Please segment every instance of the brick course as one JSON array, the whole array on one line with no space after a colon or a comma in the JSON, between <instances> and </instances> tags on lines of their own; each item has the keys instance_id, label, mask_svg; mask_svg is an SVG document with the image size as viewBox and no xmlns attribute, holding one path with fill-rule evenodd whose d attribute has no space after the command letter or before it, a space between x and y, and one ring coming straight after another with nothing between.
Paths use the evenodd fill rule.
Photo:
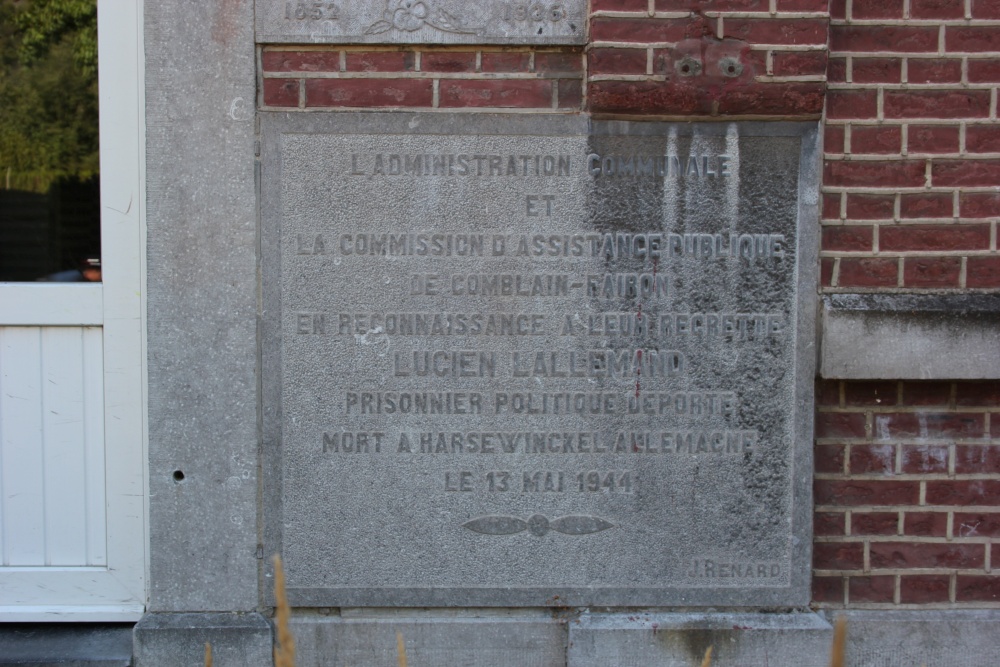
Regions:
<instances>
[{"instance_id":1,"label":"brick course","mask_svg":"<svg viewBox=\"0 0 1000 667\"><path fill-rule=\"evenodd\" d=\"M437 109L493 110L528 109L540 111L580 111L583 107L584 54L579 48L559 50L422 47L405 48L268 46L261 51L262 83L261 103L264 108L297 109Z\"/></svg>"}]
</instances>

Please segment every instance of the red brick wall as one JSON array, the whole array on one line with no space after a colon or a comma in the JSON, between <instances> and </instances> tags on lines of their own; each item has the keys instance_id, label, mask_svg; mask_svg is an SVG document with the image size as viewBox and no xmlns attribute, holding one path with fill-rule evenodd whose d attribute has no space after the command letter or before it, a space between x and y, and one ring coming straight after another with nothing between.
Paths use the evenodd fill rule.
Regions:
<instances>
[{"instance_id":1,"label":"red brick wall","mask_svg":"<svg viewBox=\"0 0 1000 667\"><path fill-rule=\"evenodd\" d=\"M996 291L1000 286L1000 256L997 251L997 220L1000 215L1000 127L997 121L997 84L1000 78L1000 3L994 0L834 0L831 6L830 51L826 105L822 256L822 286L825 291ZM1000 383L867 382L821 384L817 417L814 599L817 606L834 607L996 607L1000 599Z\"/></svg>"},{"instance_id":2,"label":"red brick wall","mask_svg":"<svg viewBox=\"0 0 1000 667\"><path fill-rule=\"evenodd\" d=\"M997 85L1000 81L1000 0L591 0L590 43L584 48L266 46L261 50L263 108L299 109L402 108L411 109L524 110L649 119L823 119L825 147L820 290L826 291L999 291L1000 285L997 222L1000 217L1000 123L997 119ZM1000 605L1000 382L823 382L818 386L814 604L825 607L987 607Z\"/></svg>"},{"instance_id":3,"label":"red brick wall","mask_svg":"<svg viewBox=\"0 0 1000 667\"><path fill-rule=\"evenodd\" d=\"M1000 256L997 252L997 218L1000 214L1000 128L997 122L997 84L1000 80L1000 3L995 0L834 0L831 8L830 53L826 109L823 226L823 286L830 291L1000 289Z\"/></svg>"},{"instance_id":4,"label":"red brick wall","mask_svg":"<svg viewBox=\"0 0 1000 667\"><path fill-rule=\"evenodd\" d=\"M823 382L818 385L815 464L814 602L822 607L1000 606L1000 382Z\"/></svg>"}]
</instances>

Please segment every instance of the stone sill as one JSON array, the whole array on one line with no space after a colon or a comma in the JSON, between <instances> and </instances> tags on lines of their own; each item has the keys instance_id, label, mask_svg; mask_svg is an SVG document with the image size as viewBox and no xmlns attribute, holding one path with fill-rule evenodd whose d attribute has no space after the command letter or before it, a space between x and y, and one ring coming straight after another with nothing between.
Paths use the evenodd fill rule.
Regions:
<instances>
[{"instance_id":1,"label":"stone sill","mask_svg":"<svg viewBox=\"0 0 1000 667\"><path fill-rule=\"evenodd\" d=\"M1000 378L1000 294L826 294L821 301L819 375L825 379L976 380Z\"/></svg>"}]
</instances>

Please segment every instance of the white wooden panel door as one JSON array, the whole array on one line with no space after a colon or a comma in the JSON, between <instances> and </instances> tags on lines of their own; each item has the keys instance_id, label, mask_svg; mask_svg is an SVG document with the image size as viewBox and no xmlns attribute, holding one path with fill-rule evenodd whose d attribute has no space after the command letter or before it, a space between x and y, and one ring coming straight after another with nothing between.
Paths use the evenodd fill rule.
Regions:
<instances>
[{"instance_id":1,"label":"white wooden panel door","mask_svg":"<svg viewBox=\"0 0 1000 667\"><path fill-rule=\"evenodd\" d=\"M0 567L98 567L107 565L104 455L103 340L101 327L0 327Z\"/></svg>"},{"instance_id":2,"label":"white wooden panel door","mask_svg":"<svg viewBox=\"0 0 1000 667\"><path fill-rule=\"evenodd\" d=\"M133 0L98 0L102 239L102 284L0 284L0 621L122 621L139 619L145 607L145 454L142 303L143 281L143 139L141 3Z\"/></svg>"}]
</instances>

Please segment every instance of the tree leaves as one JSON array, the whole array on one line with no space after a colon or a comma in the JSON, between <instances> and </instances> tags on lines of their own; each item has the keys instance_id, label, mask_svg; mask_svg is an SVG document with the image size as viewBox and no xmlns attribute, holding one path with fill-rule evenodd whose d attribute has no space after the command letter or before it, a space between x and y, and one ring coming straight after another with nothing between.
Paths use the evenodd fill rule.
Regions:
<instances>
[{"instance_id":1,"label":"tree leaves","mask_svg":"<svg viewBox=\"0 0 1000 667\"><path fill-rule=\"evenodd\" d=\"M96 76L97 56L96 22L97 21L96 0L30 0L15 16L15 25L21 37L20 54L23 62L29 64L46 55L51 47L67 39L72 43L74 61L85 76Z\"/></svg>"},{"instance_id":2,"label":"tree leaves","mask_svg":"<svg viewBox=\"0 0 1000 667\"><path fill-rule=\"evenodd\" d=\"M99 171L98 134L96 0L32 0L28 2L0 0L0 186L46 192L51 182L62 176L90 177Z\"/></svg>"}]
</instances>

